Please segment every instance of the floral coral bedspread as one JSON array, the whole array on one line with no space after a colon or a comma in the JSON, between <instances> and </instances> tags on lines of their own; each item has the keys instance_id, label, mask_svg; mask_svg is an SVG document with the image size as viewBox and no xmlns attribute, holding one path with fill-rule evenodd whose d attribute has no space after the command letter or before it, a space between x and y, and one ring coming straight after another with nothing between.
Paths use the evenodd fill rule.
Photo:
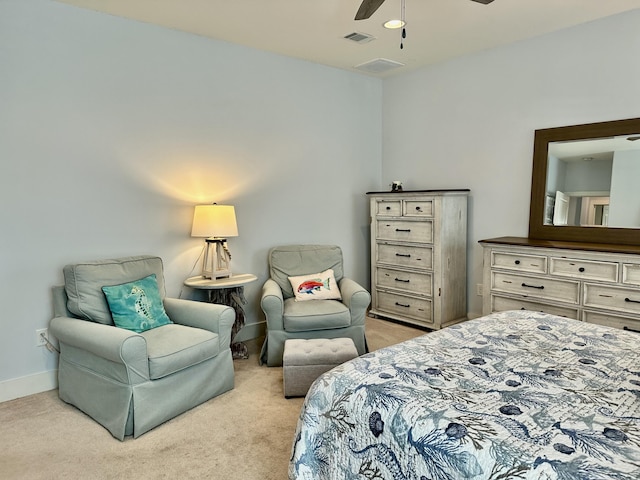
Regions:
<instances>
[{"instance_id":1,"label":"floral coral bedspread","mask_svg":"<svg viewBox=\"0 0 640 480\"><path fill-rule=\"evenodd\" d=\"M488 315L370 353L348 362L319 377L311 387L300 414L289 467L289 479L337 480L342 479L414 479L418 480L479 479L640 479L640 334L529 311L510 311Z\"/></svg>"}]
</instances>

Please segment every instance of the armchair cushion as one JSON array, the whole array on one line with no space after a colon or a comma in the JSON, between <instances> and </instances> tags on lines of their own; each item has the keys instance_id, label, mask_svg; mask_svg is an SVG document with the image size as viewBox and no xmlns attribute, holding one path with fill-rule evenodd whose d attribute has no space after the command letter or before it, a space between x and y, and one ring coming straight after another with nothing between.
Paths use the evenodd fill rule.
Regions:
<instances>
[{"instance_id":1,"label":"armchair cushion","mask_svg":"<svg viewBox=\"0 0 640 480\"><path fill-rule=\"evenodd\" d=\"M332 269L328 269L323 272L305 275L295 276L289 277L296 301L319 300L325 300L330 299L337 300L341 300L341 295Z\"/></svg>"},{"instance_id":2,"label":"armchair cushion","mask_svg":"<svg viewBox=\"0 0 640 480\"><path fill-rule=\"evenodd\" d=\"M281 288L284 298L294 297L294 293L288 277L308 274L310 272L320 272L329 268L333 270L337 283L344 277L342 253L341 249L337 246L313 245L293 245L273 248L269 254L270 276Z\"/></svg>"},{"instance_id":3,"label":"armchair cushion","mask_svg":"<svg viewBox=\"0 0 640 480\"><path fill-rule=\"evenodd\" d=\"M292 298L284 300L284 314L283 318L284 330L287 332L304 332L318 330L324 330L340 328L349 326L351 322L351 317L349 309L339 301L333 300L327 300L315 302L297 302Z\"/></svg>"},{"instance_id":4,"label":"armchair cushion","mask_svg":"<svg viewBox=\"0 0 640 480\"><path fill-rule=\"evenodd\" d=\"M147 352L149 363L149 379L154 380L159 379L198 364L204 361L217 356L219 352L219 344L218 335L209 331L176 324L171 324L145 331L141 334L147 342Z\"/></svg>"},{"instance_id":5,"label":"armchair cushion","mask_svg":"<svg viewBox=\"0 0 640 480\"><path fill-rule=\"evenodd\" d=\"M65 281L65 291L68 297L67 304L68 310L76 316L107 325L113 325L113 319L105 296L101 288L106 285L114 285L137 280L151 274L155 274L160 296L164 299L165 293L162 261L159 257L149 256L136 256L117 259L93 261L64 266L63 272Z\"/></svg>"},{"instance_id":6,"label":"armchair cushion","mask_svg":"<svg viewBox=\"0 0 640 480\"><path fill-rule=\"evenodd\" d=\"M118 285L108 286L103 286L102 290L106 297L115 325L138 333L172 323L165 311L159 292L155 273L138 280Z\"/></svg>"}]
</instances>

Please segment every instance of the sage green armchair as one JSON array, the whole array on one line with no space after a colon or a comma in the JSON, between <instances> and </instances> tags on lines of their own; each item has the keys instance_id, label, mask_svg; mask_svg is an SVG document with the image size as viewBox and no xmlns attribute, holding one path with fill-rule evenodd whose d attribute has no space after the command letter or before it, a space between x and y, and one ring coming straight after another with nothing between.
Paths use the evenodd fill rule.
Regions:
<instances>
[{"instance_id":1,"label":"sage green armchair","mask_svg":"<svg viewBox=\"0 0 640 480\"><path fill-rule=\"evenodd\" d=\"M119 441L130 435L137 437L166 421L234 387L234 368L230 349L231 329L236 316L234 310L226 306L165 297L162 260L158 257L140 256L68 265L64 269L65 285L53 287L54 317L50 323L50 332L59 340L60 350L58 376L59 398L81 410L103 426ZM122 284L138 280L155 273L164 309L171 323L138 333L115 326L102 287Z\"/></svg>"},{"instance_id":2,"label":"sage green armchair","mask_svg":"<svg viewBox=\"0 0 640 480\"><path fill-rule=\"evenodd\" d=\"M344 277L342 249L334 245L291 245L272 248L268 255L270 277L263 286L261 300L261 307L265 315L267 325L266 337L262 347L261 362L271 366L282 366L284 344L287 339L334 338L344 337L352 339L359 354L366 353L365 322L366 312L371 300L369 292L353 280ZM294 293L289 277L311 274L327 270L332 269L341 294L342 300L320 300L296 301Z\"/></svg>"}]
</instances>

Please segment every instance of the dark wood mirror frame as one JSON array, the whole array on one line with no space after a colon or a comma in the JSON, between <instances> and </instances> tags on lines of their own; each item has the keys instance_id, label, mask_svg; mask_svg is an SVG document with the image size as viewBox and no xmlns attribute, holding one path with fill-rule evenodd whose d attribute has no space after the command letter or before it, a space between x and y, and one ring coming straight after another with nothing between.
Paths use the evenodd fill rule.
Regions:
<instances>
[{"instance_id":1,"label":"dark wood mirror frame","mask_svg":"<svg viewBox=\"0 0 640 480\"><path fill-rule=\"evenodd\" d=\"M612 244L635 245L640 245L640 229L626 228L563 226L544 225L544 210L546 190L548 147L549 143L576 140L582 140L640 133L640 118L629 119L545 129L535 130L532 179L529 227L529 238L543 240Z\"/></svg>"}]
</instances>

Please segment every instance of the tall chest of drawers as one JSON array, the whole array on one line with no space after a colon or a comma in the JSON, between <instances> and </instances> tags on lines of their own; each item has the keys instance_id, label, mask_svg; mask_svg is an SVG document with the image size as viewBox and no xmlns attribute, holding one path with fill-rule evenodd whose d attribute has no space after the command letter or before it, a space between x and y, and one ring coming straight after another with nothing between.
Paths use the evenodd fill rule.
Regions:
<instances>
[{"instance_id":1,"label":"tall chest of drawers","mask_svg":"<svg viewBox=\"0 0 640 480\"><path fill-rule=\"evenodd\" d=\"M539 311L629 330L640 331L640 248L636 247L560 242L540 241L516 237L503 237L481 241L484 250L483 283L483 314L504 310L523 309Z\"/></svg>"},{"instance_id":2,"label":"tall chest of drawers","mask_svg":"<svg viewBox=\"0 0 640 480\"><path fill-rule=\"evenodd\" d=\"M372 304L370 314L397 320L431 329L438 329L466 319L466 260L467 238L467 204L468 190L423 190L400 192L369 192L371 232L371 282Z\"/></svg>"}]
</instances>

